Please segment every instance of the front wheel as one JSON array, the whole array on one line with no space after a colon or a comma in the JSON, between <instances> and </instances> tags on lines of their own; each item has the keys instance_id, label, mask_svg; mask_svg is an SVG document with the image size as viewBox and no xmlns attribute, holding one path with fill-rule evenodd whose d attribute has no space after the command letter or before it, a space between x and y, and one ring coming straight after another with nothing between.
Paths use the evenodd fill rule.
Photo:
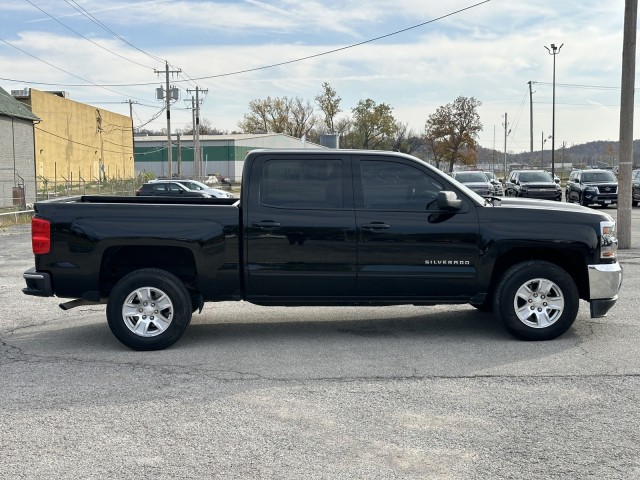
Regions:
<instances>
[{"instance_id":1,"label":"front wheel","mask_svg":"<svg viewBox=\"0 0 640 480\"><path fill-rule=\"evenodd\" d=\"M128 274L119 281L110 293L107 305L107 318L110 329L119 341L130 348L143 351L163 349L175 343L183 334L191 319L192 311L191 297L182 281L167 271L156 269L141 269Z\"/></svg>"},{"instance_id":2,"label":"front wheel","mask_svg":"<svg viewBox=\"0 0 640 480\"><path fill-rule=\"evenodd\" d=\"M560 336L570 328L576 319L579 307L579 295L574 281L566 271L554 264L543 261L528 261L516 265L507 270L498 283L494 300L494 310L509 333L522 340L549 340Z\"/></svg>"},{"instance_id":3,"label":"front wheel","mask_svg":"<svg viewBox=\"0 0 640 480\"><path fill-rule=\"evenodd\" d=\"M579 197L579 204L583 206L588 207L589 203L584 197L582 194Z\"/></svg>"}]
</instances>

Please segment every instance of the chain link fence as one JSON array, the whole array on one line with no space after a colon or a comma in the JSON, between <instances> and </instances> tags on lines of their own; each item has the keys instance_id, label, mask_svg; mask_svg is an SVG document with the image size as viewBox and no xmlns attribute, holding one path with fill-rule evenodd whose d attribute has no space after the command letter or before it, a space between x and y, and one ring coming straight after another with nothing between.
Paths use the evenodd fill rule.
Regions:
<instances>
[{"instance_id":1,"label":"chain link fence","mask_svg":"<svg viewBox=\"0 0 640 480\"><path fill-rule=\"evenodd\" d=\"M50 179L42 177L37 177L37 182L38 186L36 196L36 201L47 200L55 198L85 195L133 196L138 188L149 179L143 175L139 175L132 178L113 178L105 180L99 180L87 181L83 178L75 179Z\"/></svg>"},{"instance_id":2,"label":"chain link fence","mask_svg":"<svg viewBox=\"0 0 640 480\"><path fill-rule=\"evenodd\" d=\"M0 178L0 227L29 222L33 212L33 203L38 201L86 195L133 196L138 188L149 179L144 174L131 178L116 178L101 180L87 181L81 178L77 179L50 179L42 177L37 177L35 187L23 183L12 178Z\"/></svg>"}]
</instances>

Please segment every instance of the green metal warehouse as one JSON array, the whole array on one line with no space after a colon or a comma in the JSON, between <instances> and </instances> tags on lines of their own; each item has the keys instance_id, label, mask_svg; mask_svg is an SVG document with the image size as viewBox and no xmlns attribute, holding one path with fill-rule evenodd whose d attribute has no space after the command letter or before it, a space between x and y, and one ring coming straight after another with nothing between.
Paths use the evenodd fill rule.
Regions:
<instances>
[{"instance_id":1,"label":"green metal warehouse","mask_svg":"<svg viewBox=\"0 0 640 480\"><path fill-rule=\"evenodd\" d=\"M319 145L286 135L273 133L267 134L200 135L199 139L202 163L201 176L218 175L229 178L233 181L240 181L245 156L250 150L265 148L325 148ZM157 177L167 176L169 172L168 163L167 136L135 136L134 141L134 163L136 174L145 173L153 173ZM178 137L174 136L172 143L172 173L191 178L197 176L198 169L194 162L194 143L192 134Z\"/></svg>"}]
</instances>

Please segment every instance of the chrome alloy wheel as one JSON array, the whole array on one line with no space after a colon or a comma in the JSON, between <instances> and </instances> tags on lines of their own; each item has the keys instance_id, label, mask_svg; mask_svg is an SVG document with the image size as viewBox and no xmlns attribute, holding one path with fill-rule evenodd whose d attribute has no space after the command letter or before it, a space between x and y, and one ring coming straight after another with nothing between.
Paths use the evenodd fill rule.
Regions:
<instances>
[{"instance_id":1,"label":"chrome alloy wheel","mask_svg":"<svg viewBox=\"0 0 640 480\"><path fill-rule=\"evenodd\" d=\"M143 337L153 337L161 334L168 329L173 319L174 311L174 307L168 295L160 289L153 287L142 287L134 290L127 297L122 306L122 317L127 328L136 335Z\"/></svg>"},{"instance_id":2,"label":"chrome alloy wheel","mask_svg":"<svg viewBox=\"0 0 640 480\"><path fill-rule=\"evenodd\" d=\"M563 293L557 284L547 279L541 278L536 278L527 281L519 287L514 298L513 305L515 313L519 320L526 325L533 328L545 328L553 324L559 319L563 312L565 307L565 301Z\"/></svg>"}]
</instances>

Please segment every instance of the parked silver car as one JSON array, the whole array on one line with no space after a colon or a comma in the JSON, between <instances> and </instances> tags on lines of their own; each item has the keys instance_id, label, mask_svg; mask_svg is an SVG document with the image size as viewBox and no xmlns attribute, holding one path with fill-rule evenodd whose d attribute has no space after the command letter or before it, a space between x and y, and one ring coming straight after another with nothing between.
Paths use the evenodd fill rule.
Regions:
<instances>
[{"instance_id":1,"label":"parked silver car","mask_svg":"<svg viewBox=\"0 0 640 480\"><path fill-rule=\"evenodd\" d=\"M181 179L176 179L172 180L166 180L168 182L175 182L180 184L192 191L197 191L209 194L211 197L220 198L233 198L233 194L227 191L219 189L213 188L201 182L195 180ZM164 180L156 180L156 182L161 182L166 181Z\"/></svg>"},{"instance_id":2,"label":"parked silver car","mask_svg":"<svg viewBox=\"0 0 640 480\"><path fill-rule=\"evenodd\" d=\"M450 173L452 177L472 190L480 195L485 196L494 195L494 187L485 174L481 171L458 171Z\"/></svg>"}]
</instances>

